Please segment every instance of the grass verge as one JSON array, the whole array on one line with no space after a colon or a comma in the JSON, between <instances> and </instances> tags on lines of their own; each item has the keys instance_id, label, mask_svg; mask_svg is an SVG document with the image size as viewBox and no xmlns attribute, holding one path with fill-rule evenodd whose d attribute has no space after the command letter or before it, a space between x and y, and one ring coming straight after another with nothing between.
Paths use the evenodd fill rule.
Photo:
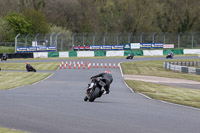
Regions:
<instances>
[{"instance_id":1,"label":"grass verge","mask_svg":"<svg viewBox=\"0 0 200 133\"><path fill-rule=\"evenodd\" d=\"M55 70L59 67L59 63L57 62L31 62L30 64L37 70ZM4 70L26 70L26 64L24 63L1 63L0 66L1 69Z\"/></svg>"},{"instance_id":2,"label":"grass verge","mask_svg":"<svg viewBox=\"0 0 200 133\"><path fill-rule=\"evenodd\" d=\"M0 53L15 53L15 47L8 47L0 46Z\"/></svg>"},{"instance_id":3,"label":"grass verge","mask_svg":"<svg viewBox=\"0 0 200 133\"><path fill-rule=\"evenodd\" d=\"M186 79L191 80L200 81L200 76L198 75L187 74L175 72L169 70L163 69L163 62L168 60L156 60L154 61L144 61L126 62L121 64L123 74L138 75L146 75L151 76L166 77L171 78ZM171 60L169 61L190 61L192 60ZM200 61L197 59L191 61L193 61Z\"/></svg>"},{"instance_id":4,"label":"grass verge","mask_svg":"<svg viewBox=\"0 0 200 133\"><path fill-rule=\"evenodd\" d=\"M0 72L0 89L9 89L21 86L32 84L41 80L42 80L51 75L50 73L42 73L26 72L27 73L23 72L2 72L4 71Z\"/></svg>"},{"instance_id":5,"label":"grass verge","mask_svg":"<svg viewBox=\"0 0 200 133\"><path fill-rule=\"evenodd\" d=\"M183 105L190 106L198 108L200 108L200 90L192 89L188 89L176 87L171 87L169 86L156 84L139 81L130 80L126 80L126 82L134 91L142 93L154 99L161 100L169 102Z\"/></svg>"},{"instance_id":6,"label":"grass verge","mask_svg":"<svg viewBox=\"0 0 200 133\"><path fill-rule=\"evenodd\" d=\"M15 130L6 128L1 128L0 126L0 133L27 133L27 132Z\"/></svg>"}]
</instances>

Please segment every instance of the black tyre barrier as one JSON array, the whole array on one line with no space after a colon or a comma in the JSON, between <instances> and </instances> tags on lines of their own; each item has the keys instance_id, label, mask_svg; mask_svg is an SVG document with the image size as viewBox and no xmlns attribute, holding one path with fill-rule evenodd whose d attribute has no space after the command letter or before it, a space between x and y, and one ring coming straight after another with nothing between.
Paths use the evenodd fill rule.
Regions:
<instances>
[{"instance_id":1,"label":"black tyre barrier","mask_svg":"<svg viewBox=\"0 0 200 133\"><path fill-rule=\"evenodd\" d=\"M8 59L17 58L33 58L33 53L13 53L9 54L11 53L6 53L6 54L8 58ZM3 53L2 54L1 52L0 57L2 57Z\"/></svg>"}]
</instances>

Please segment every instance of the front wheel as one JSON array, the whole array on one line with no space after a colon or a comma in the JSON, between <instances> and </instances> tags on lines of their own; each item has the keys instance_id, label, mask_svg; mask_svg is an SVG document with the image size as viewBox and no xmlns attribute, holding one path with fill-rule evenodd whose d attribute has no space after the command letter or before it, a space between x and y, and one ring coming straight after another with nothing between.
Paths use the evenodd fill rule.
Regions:
<instances>
[{"instance_id":1,"label":"front wheel","mask_svg":"<svg viewBox=\"0 0 200 133\"><path fill-rule=\"evenodd\" d=\"M84 101L87 101L88 99L87 95L86 97L85 95Z\"/></svg>"}]
</instances>

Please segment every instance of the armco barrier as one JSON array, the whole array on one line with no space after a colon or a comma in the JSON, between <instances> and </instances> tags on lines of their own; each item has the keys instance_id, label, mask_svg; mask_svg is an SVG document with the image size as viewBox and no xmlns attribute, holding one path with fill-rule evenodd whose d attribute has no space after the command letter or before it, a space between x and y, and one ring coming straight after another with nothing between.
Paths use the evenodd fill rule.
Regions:
<instances>
[{"instance_id":1,"label":"armco barrier","mask_svg":"<svg viewBox=\"0 0 200 133\"><path fill-rule=\"evenodd\" d=\"M128 50L124 51L124 56L128 56L129 55L132 53L135 55L133 56L143 56L143 50Z\"/></svg>"},{"instance_id":2,"label":"armco barrier","mask_svg":"<svg viewBox=\"0 0 200 133\"><path fill-rule=\"evenodd\" d=\"M34 58L48 58L48 52L34 52L33 54Z\"/></svg>"},{"instance_id":3,"label":"armco barrier","mask_svg":"<svg viewBox=\"0 0 200 133\"><path fill-rule=\"evenodd\" d=\"M124 51L118 51L120 50L116 51L106 51L106 57L115 56L124 56Z\"/></svg>"},{"instance_id":4,"label":"armco barrier","mask_svg":"<svg viewBox=\"0 0 200 133\"><path fill-rule=\"evenodd\" d=\"M59 52L48 52L48 57L59 57Z\"/></svg>"},{"instance_id":5,"label":"armco barrier","mask_svg":"<svg viewBox=\"0 0 200 133\"><path fill-rule=\"evenodd\" d=\"M196 68L196 74L199 75L200 75L200 68Z\"/></svg>"},{"instance_id":6,"label":"armco barrier","mask_svg":"<svg viewBox=\"0 0 200 133\"><path fill-rule=\"evenodd\" d=\"M134 53L135 56L141 56L146 55L144 56L151 55L149 56L160 55L166 55L172 52L174 52L175 55L190 54L200 54L200 49L172 49L154 50L140 50L136 49L138 50L132 50L108 51L102 50L96 51L72 51L54 52L41 52L27 53L23 53L9 54L9 58L40 58L57 57L85 57L102 56L127 56L131 53ZM3 55L1 54L0 54L1 57ZM81 53L84 52L84 54ZM89 52L89 54L85 54L88 53ZM200 55L199 56L200 58Z\"/></svg>"},{"instance_id":7,"label":"armco barrier","mask_svg":"<svg viewBox=\"0 0 200 133\"><path fill-rule=\"evenodd\" d=\"M172 70L172 71L185 73L192 74L196 74L200 75L200 68L190 67L185 66L173 65L174 64L178 64L176 63L168 62L164 62L163 65L164 70L165 69ZM171 63L173 64L170 64Z\"/></svg>"},{"instance_id":8,"label":"armco barrier","mask_svg":"<svg viewBox=\"0 0 200 133\"><path fill-rule=\"evenodd\" d=\"M69 51L69 57L77 57L77 52L75 51Z\"/></svg>"},{"instance_id":9,"label":"armco barrier","mask_svg":"<svg viewBox=\"0 0 200 133\"><path fill-rule=\"evenodd\" d=\"M77 57L94 57L94 51L77 51Z\"/></svg>"},{"instance_id":10,"label":"armco barrier","mask_svg":"<svg viewBox=\"0 0 200 133\"><path fill-rule=\"evenodd\" d=\"M106 51L94 51L94 56L106 56Z\"/></svg>"},{"instance_id":11,"label":"armco barrier","mask_svg":"<svg viewBox=\"0 0 200 133\"><path fill-rule=\"evenodd\" d=\"M163 55L163 50L143 50L143 55L146 56L154 56Z\"/></svg>"},{"instance_id":12,"label":"armco barrier","mask_svg":"<svg viewBox=\"0 0 200 133\"><path fill-rule=\"evenodd\" d=\"M183 49L164 49L163 51L163 55L166 55L172 52L175 54L173 55L183 55L184 53L183 54Z\"/></svg>"},{"instance_id":13,"label":"armco barrier","mask_svg":"<svg viewBox=\"0 0 200 133\"><path fill-rule=\"evenodd\" d=\"M184 49L184 54L200 54L200 49Z\"/></svg>"},{"instance_id":14,"label":"armco barrier","mask_svg":"<svg viewBox=\"0 0 200 133\"><path fill-rule=\"evenodd\" d=\"M62 57L60 58L65 57L69 57L69 52L59 52L59 57Z\"/></svg>"}]
</instances>

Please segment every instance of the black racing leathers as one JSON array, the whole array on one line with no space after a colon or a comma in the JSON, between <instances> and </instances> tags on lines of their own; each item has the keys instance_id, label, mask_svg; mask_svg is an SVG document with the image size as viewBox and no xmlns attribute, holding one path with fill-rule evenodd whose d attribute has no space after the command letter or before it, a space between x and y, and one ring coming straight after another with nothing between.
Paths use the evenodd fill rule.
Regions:
<instances>
[{"instance_id":1,"label":"black racing leathers","mask_svg":"<svg viewBox=\"0 0 200 133\"><path fill-rule=\"evenodd\" d=\"M105 89L107 94L111 91L109 90L110 86L111 82L112 84L113 79L112 75L109 73L101 73L97 75L91 77L91 79L99 77L101 77L106 80L106 86L104 86L104 90Z\"/></svg>"}]
</instances>

